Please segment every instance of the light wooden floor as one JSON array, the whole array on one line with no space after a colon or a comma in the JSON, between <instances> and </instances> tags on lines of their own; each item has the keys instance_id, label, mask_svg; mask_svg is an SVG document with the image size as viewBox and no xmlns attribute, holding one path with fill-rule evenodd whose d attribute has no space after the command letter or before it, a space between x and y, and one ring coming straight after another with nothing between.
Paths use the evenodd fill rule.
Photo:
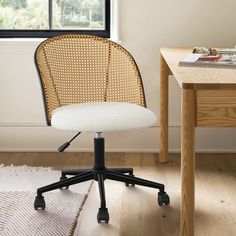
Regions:
<instances>
[{"instance_id":1,"label":"light wooden floor","mask_svg":"<svg viewBox=\"0 0 236 236\"><path fill-rule=\"evenodd\" d=\"M96 216L99 205L99 201L97 183L94 182L86 202L81 213L79 224L79 231L81 236L153 236L161 235L170 236L179 235L180 184L180 158L178 154L171 154L169 164L159 164L157 154L107 153L107 166L134 166L136 176L137 176L164 183L167 191L171 199L171 205L168 207L159 207L157 204L157 190L141 187L125 187L123 183L106 180L106 189L107 205L109 209L110 217L110 221L108 225L104 224L97 225ZM236 154L198 154L196 158L196 236L236 236ZM77 154L73 153L0 153L0 164L8 164L20 165L24 164L34 166L51 166L57 169L68 168L88 167L92 165L92 154L86 153Z\"/></svg>"}]
</instances>

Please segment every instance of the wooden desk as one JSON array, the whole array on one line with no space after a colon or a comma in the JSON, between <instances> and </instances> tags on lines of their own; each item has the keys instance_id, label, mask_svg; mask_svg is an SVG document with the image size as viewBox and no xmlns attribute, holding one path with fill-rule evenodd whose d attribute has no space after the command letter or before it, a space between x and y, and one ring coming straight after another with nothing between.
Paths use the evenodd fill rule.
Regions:
<instances>
[{"instance_id":1,"label":"wooden desk","mask_svg":"<svg viewBox=\"0 0 236 236\"><path fill-rule=\"evenodd\" d=\"M179 49L161 48L160 98L160 162L168 162L168 79L169 75L173 75L181 88L181 198L180 231L180 236L194 236L194 213L195 201L194 197L195 185L195 127L236 127L236 69L203 68L191 67L179 67L178 62L192 51L189 49Z\"/></svg>"}]
</instances>

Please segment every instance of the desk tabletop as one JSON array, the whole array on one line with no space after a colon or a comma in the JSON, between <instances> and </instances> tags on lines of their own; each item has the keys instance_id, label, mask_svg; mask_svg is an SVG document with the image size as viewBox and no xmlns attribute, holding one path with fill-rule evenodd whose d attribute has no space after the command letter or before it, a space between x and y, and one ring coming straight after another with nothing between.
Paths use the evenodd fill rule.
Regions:
<instances>
[{"instance_id":1,"label":"desk tabletop","mask_svg":"<svg viewBox=\"0 0 236 236\"><path fill-rule=\"evenodd\" d=\"M179 67L178 65L180 60L190 53L191 53L191 49L177 48L161 48L160 51L169 68L174 76L178 82L181 88L194 88L198 89L203 88L236 88L236 69L220 68L209 68L203 67L205 68L195 67Z\"/></svg>"}]
</instances>

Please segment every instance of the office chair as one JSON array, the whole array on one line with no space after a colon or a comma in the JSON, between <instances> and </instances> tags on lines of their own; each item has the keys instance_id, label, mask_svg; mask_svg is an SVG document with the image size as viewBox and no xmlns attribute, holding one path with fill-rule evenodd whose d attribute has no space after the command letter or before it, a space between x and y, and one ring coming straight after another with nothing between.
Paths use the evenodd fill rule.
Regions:
<instances>
[{"instance_id":1,"label":"office chair","mask_svg":"<svg viewBox=\"0 0 236 236\"><path fill-rule=\"evenodd\" d=\"M170 200L162 184L135 177L132 168L107 168L105 164L105 153L103 132L123 130L146 127L153 125L156 120L155 114L146 108L145 97L140 73L135 61L128 51L119 45L109 40L95 36L78 34L72 34L53 37L46 40L39 45L35 53L35 61L42 87L46 118L48 125L62 130L79 132L72 140L82 132L93 132L97 134L94 140L94 167L90 169L63 170L59 181L55 183L37 189L37 194L34 204L34 209L45 209L45 201L42 194L49 191L61 188L67 188L71 185L90 180L96 180L98 183L101 205L98 211L97 218L98 223L104 222L108 224L109 218L109 214L106 206L104 182L107 179L123 182L128 186L139 185L159 189L157 200L159 205L169 205ZM62 151L69 146L69 141L58 149Z\"/></svg>"}]
</instances>

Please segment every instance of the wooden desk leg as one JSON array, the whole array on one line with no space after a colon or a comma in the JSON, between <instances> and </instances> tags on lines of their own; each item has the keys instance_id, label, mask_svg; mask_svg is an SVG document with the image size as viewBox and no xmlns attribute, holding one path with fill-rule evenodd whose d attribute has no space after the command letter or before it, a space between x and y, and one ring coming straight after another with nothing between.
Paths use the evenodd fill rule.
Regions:
<instances>
[{"instance_id":1,"label":"wooden desk leg","mask_svg":"<svg viewBox=\"0 0 236 236\"><path fill-rule=\"evenodd\" d=\"M180 236L194 236L194 219L195 197L195 103L194 90L190 89L182 89L181 106L181 195L181 199L180 232Z\"/></svg>"},{"instance_id":2,"label":"wooden desk leg","mask_svg":"<svg viewBox=\"0 0 236 236\"><path fill-rule=\"evenodd\" d=\"M169 69L163 57L161 55L160 62L160 151L159 158L160 162L168 162L168 83Z\"/></svg>"}]
</instances>

